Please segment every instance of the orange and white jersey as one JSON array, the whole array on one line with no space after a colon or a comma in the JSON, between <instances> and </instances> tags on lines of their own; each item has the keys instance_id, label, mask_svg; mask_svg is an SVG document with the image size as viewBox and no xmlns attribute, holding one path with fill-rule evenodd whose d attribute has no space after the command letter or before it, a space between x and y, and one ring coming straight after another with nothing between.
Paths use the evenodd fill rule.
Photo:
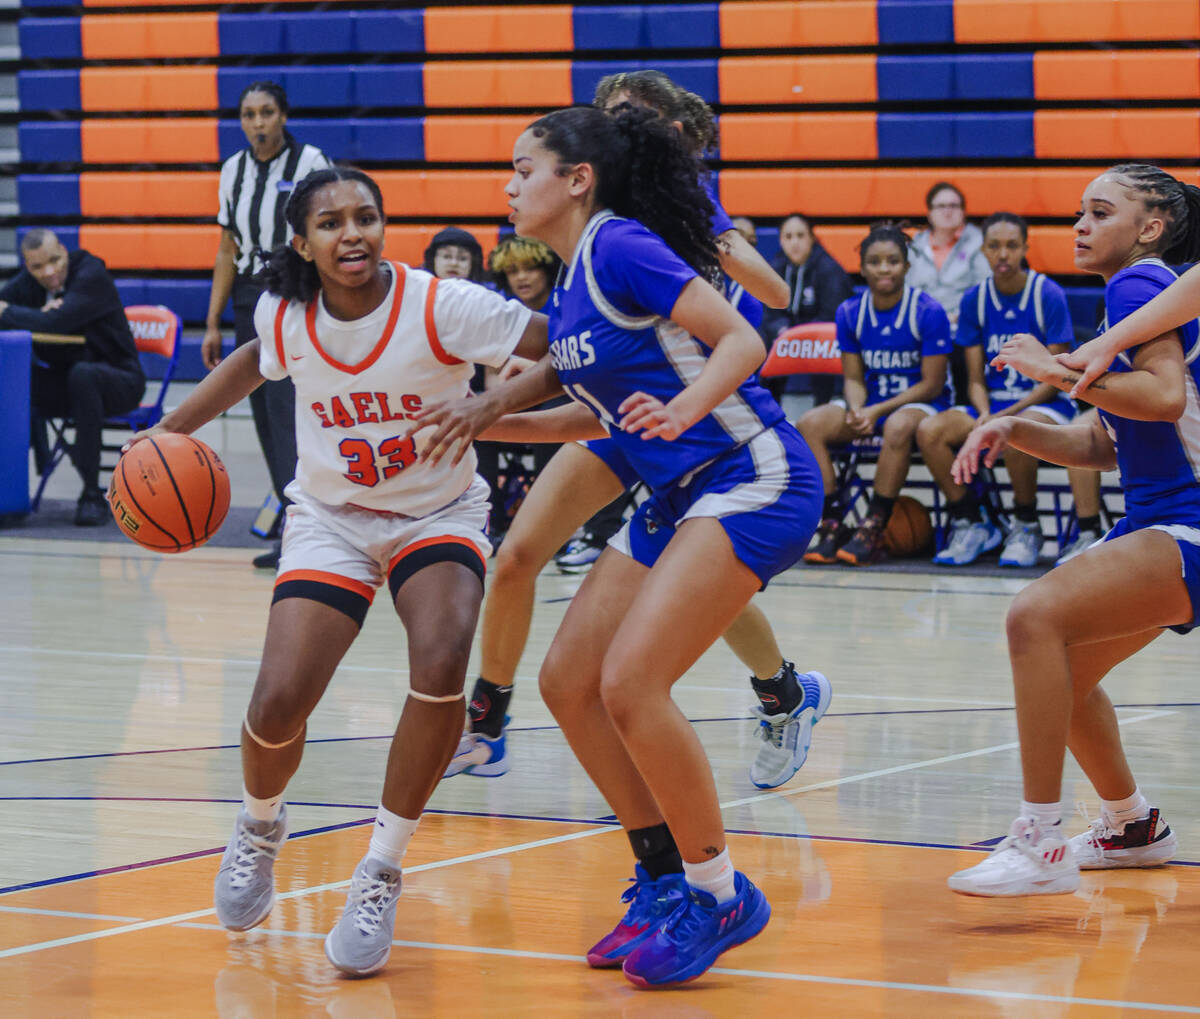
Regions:
<instances>
[{"instance_id":1,"label":"orange and white jersey","mask_svg":"<svg viewBox=\"0 0 1200 1019\"><path fill-rule=\"evenodd\" d=\"M292 378L296 389L297 484L308 494L329 506L354 505L418 518L454 501L469 488L477 465L473 450L455 467L445 458L436 467L418 461L429 430L405 440L402 435L413 416L429 404L467 396L475 362L499 368L510 356L533 314L526 307L466 280L438 280L427 272L398 263L385 263L392 268L392 281L383 303L366 317L344 322L329 315L320 294L306 305L264 293L255 309L255 323L260 342L260 371L266 379Z\"/></svg>"}]
</instances>

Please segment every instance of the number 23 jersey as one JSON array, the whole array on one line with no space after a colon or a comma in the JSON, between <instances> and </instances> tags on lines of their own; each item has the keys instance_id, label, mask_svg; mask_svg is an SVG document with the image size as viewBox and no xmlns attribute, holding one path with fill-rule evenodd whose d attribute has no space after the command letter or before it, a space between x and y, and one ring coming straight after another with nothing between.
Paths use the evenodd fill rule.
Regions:
<instances>
[{"instance_id":1,"label":"number 23 jersey","mask_svg":"<svg viewBox=\"0 0 1200 1019\"><path fill-rule=\"evenodd\" d=\"M476 462L473 450L455 467L446 459L434 466L418 462L429 432L403 439L410 420L425 406L467 396L475 362L499 368L508 359L532 316L528 309L468 280L438 280L429 273L398 263L385 263L392 275L387 295L379 307L360 319L342 322L328 313L321 294L306 304L265 293L254 310L260 345L260 373L269 380L291 377L296 389L297 482L307 494L329 505L355 505L417 518L455 501L471 484Z\"/></svg>"}]
</instances>

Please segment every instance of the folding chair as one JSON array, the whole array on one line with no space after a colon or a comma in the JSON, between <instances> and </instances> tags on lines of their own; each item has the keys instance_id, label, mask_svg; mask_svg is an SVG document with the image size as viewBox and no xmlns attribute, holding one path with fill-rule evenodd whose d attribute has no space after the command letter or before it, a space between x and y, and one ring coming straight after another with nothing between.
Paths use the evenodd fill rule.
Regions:
<instances>
[{"instance_id":1,"label":"folding chair","mask_svg":"<svg viewBox=\"0 0 1200 1019\"><path fill-rule=\"evenodd\" d=\"M163 365L159 388L154 400L144 404L127 414L105 419L103 428L139 431L151 427L160 421L168 388L178 364L182 326L179 316L164 306L136 305L125 308L143 368L149 368L156 362ZM40 473L39 483L31 504L32 510L37 511L45 488L53 472L70 451L71 446L64 433L74 423L68 418L47 421L55 439ZM120 445L103 445L102 451L115 452L120 450Z\"/></svg>"}]
</instances>

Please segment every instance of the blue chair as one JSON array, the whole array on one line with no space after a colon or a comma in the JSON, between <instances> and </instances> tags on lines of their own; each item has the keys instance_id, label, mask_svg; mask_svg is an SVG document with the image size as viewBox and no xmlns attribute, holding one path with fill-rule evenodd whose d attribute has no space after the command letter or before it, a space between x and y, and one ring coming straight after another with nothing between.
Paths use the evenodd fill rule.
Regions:
<instances>
[{"instance_id":1,"label":"blue chair","mask_svg":"<svg viewBox=\"0 0 1200 1019\"><path fill-rule=\"evenodd\" d=\"M161 420L167 392L178 362L182 336L182 323L176 313L161 305L133 305L125 308L140 358L151 376L157 375L156 367L161 367L161 379L158 391L152 402L143 404L129 413L105 419L103 428L140 431L154 426ZM48 422L55 438L41 471L39 483L31 504L32 510L37 511L45 488L52 474L71 448L64 432L73 423L67 418ZM106 445L101 448L109 452L119 452L120 446Z\"/></svg>"}]
</instances>

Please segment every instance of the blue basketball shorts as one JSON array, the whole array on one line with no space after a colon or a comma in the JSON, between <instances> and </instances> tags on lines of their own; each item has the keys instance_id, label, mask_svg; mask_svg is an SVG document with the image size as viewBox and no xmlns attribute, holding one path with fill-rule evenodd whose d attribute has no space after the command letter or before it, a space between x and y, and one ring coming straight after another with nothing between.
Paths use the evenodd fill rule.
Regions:
<instances>
[{"instance_id":1,"label":"blue basketball shorts","mask_svg":"<svg viewBox=\"0 0 1200 1019\"><path fill-rule=\"evenodd\" d=\"M731 541L736 557L759 577L763 589L772 578L800 561L819 523L823 504L823 484L817 463L799 433L788 422L782 422L688 474L675 483L653 493L609 544L647 567L652 567L684 520L695 518L717 518Z\"/></svg>"},{"instance_id":2,"label":"blue basketball shorts","mask_svg":"<svg viewBox=\"0 0 1200 1019\"><path fill-rule=\"evenodd\" d=\"M1188 633L1200 624L1200 549L1200 528L1179 524L1151 524L1144 528L1133 526L1127 516L1120 519L1102 540L1106 542L1141 529L1154 529L1162 531L1175 539L1181 553L1183 578L1193 607L1193 619L1189 624L1168 627L1177 633Z\"/></svg>"},{"instance_id":3,"label":"blue basketball shorts","mask_svg":"<svg viewBox=\"0 0 1200 1019\"><path fill-rule=\"evenodd\" d=\"M627 490L640 482L640 478L625 456L618 447L616 441L610 438L581 441L581 445L595 455L618 477L623 487Z\"/></svg>"}]
</instances>

